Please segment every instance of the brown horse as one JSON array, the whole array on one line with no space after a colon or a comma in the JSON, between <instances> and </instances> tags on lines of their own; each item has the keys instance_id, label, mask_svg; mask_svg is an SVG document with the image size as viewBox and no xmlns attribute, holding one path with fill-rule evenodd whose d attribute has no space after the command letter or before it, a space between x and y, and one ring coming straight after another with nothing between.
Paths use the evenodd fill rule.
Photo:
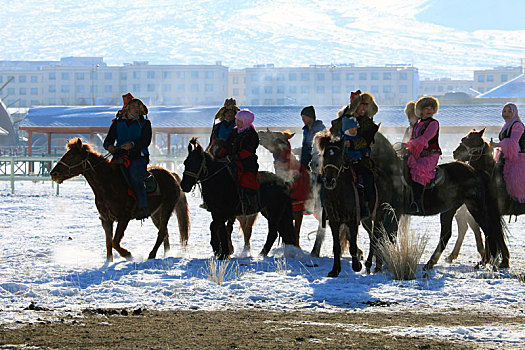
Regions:
<instances>
[{"instance_id":1,"label":"brown horse","mask_svg":"<svg viewBox=\"0 0 525 350\"><path fill-rule=\"evenodd\" d=\"M60 184L64 181L79 175L83 175L91 187L95 195L95 202L106 236L107 262L113 261L112 247L122 256L127 259L132 259L131 253L120 245L129 221L135 218L137 207L136 200L130 192L119 166L111 163L103 156L93 150L89 144L82 143L81 139L75 138L67 143L67 151L58 162L50 173L52 180ZM189 236L189 218L188 207L185 195L181 190L179 177L160 167L151 167L147 170L154 176L158 187L156 191L148 195L148 203L151 214L152 221L159 230L156 242L148 257L150 259L154 259L161 243L164 243L164 249L165 255L169 249L168 221L175 209L179 226L181 246L186 247ZM113 224L116 220L117 225L114 237L113 235Z\"/></svg>"}]
</instances>

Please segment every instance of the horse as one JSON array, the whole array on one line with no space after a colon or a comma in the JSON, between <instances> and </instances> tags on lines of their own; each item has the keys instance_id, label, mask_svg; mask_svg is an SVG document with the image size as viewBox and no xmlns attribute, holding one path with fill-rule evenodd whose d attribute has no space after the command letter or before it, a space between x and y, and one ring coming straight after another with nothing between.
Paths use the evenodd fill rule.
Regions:
<instances>
[{"instance_id":1,"label":"horse","mask_svg":"<svg viewBox=\"0 0 525 350\"><path fill-rule=\"evenodd\" d=\"M324 187L321 191L321 203L326 213L331 228L333 240L334 266L327 276L336 278L340 272L341 244L343 233L349 244L349 248L352 259L352 269L357 272L363 267L360 261L362 253L357 246L358 227L360 222L368 233L370 240L370 249L365 265L367 273L370 273L374 255L376 259L375 273L381 271L383 267L383 259L378 250L378 244L385 239L394 240L397 233L396 211L385 201L392 197L391 184L386 176L378 176L376 183L376 202L371 217L361 218L360 213L359 197L355 183L355 173L347 159L346 154L342 140L333 138L329 132L316 135L317 146L321 153L322 177Z\"/></svg>"},{"instance_id":2,"label":"horse","mask_svg":"<svg viewBox=\"0 0 525 350\"><path fill-rule=\"evenodd\" d=\"M130 220L136 218L137 205L135 196L128 186L119 165L110 162L103 156L92 149L91 145L82 142L81 138L76 138L69 141L67 145L67 151L59 160L50 173L51 179L60 185L64 181L79 175L83 175L95 194L95 202L106 237L106 258L108 263L113 261L112 249L114 248L120 255L128 260L132 259L131 253L120 245L122 238ZM155 192L148 194L148 204L151 214L151 219L158 230L157 239L153 248L149 254L148 259L154 259L162 242L165 254L170 250L167 224L174 210L178 220L181 246L186 247L188 243L190 223L187 200L179 185L181 178L160 167L149 167L148 171L156 180L157 188ZM118 223L113 237L113 224L115 220Z\"/></svg>"},{"instance_id":3,"label":"horse","mask_svg":"<svg viewBox=\"0 0 525 350\"><path fill-rule=\"evenodd\" d=\"M322 214L322 210L319 199L319 187L317 183L311 183L311 174L309 170L297 160L291 148L290 140L295 134L288 131L270 131L268 128L267 131L258 131L261 146L271 152L274 158L274 166L276 174L289 184L294 214L294 230L298 243L303 217L303 215L308 215L307 212L314 212L315 217L320 221ZM317 231L316 238L311 255L318 258L320 254L320 250L325 234L325 228L319 223Z\"/></svg>"},{"instance_id":4,"label":"horse","mask_svg":"<svg viewBox=\"0 0 525 350\"><path fill-rule=\"evenodd\" d=\"M453 152L454 159L465 162L474 168L489 174L491 181L491 185L497 196L497 204L502 215L513 215L517 216L525 214L525 203L520 203L512 199L508 194L503 176L503 166L494 160L494 150L488 142L484 140L483 136L485 129L478 131L472 129L466 136L462 138L459 145ZM478 227L470 225L476 235L476 240L479 251L479 246L483 247L482 237L476 233L480 231ZM458 232L458 238L454 252L456 251L456 246L458 254L465 232Z\"/></svg>"},{"instance_id":5,"label":"horse","mask_svg":"<svg viewBox=\"0 0 525 350\"><path fill-rule=\"evenodd\" d=\"M425 271L432 269L438 261L452 234L452 221L457 210L464 204L484 233L488 244L487 255L489 252L493 265L498 265L497 262L500 257L499 267L509 267L509 253L505 242L502 221L495 194L490 185L490 179L487 174L461 162L439 164L437 174L441 172L442 176L438 176L425 187L422 200L423 210L418 216L427 216L440 214L441 231L439 243L428 262L424 266ZM375 142L372 146L372 156L376 165L385 175L393 180L393 195L389 202L398 214L410 214L408 210L411 202L411 190L404 178L404 171L406 167L406 161L398 157L392 145L385 136L378 132L375 138Z\"/></svg>"},{"instance_id":6,"label":"horse","mask_svg":"<svg viewBox=\"0 0 525 350\"><path fill-rule=\"evenodd\" d=\"M211 243L215 256L222 260L228 258L233 252L231 248L231 239L226 229L225 224L228 220L232 220L237 216L256 213L243 213L240 201L236 176L231 170L229 161L218 161L210 153L205 151L195 138L192 138L188 146L188 155L184 162L184 169L181 187L183 191L188 192L198 183L203 187L201 191L205 203L212 216L212 221L210 225L211 237ZM274 174L266 172L258 172L261 176L261 186L258 192L260 211L267 219L269 230L266 242L261 252L261 256L266 256L269 252L279 233L285 245L292 245L297 246L297 241L293 232L293 216L291 202L287 188L284 182Z\"/></svg>"}]
</instances>

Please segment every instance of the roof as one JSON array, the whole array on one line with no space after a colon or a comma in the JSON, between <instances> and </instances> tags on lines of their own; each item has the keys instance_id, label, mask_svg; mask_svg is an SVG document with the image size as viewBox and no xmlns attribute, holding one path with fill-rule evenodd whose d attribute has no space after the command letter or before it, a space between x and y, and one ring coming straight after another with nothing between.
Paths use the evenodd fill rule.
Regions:
<instances>
[{"instance_id":1,"label":"roof","mask_svg":"<svg viewBox=\"0 0 525 350\"><path fill-rule=\"evenodd\" d=\"M481 95L477 96L477 98L525 98L525 74L521 74L515 78L503 84L496 87Z\"/></svg>"},{"instance_id":2,"label":"roof","mask_svg":"<svg viewBox=\"0 0 525 350\"><path fill-rule=\"evenodd\" d=\"M61 129L82 128L89 128L95 131L107 130L119 107L111 106L69 107L52 106L31 108L19 128L40 132L50 131L59 133ZM148 117L152 123L152 128L158 132L183 133L192 133L197 129L201 130L208 129L212 126L214 116L218 108L214 107L150 107ZM460 127L493 126L499 128L503 123L501 116L502 104L493 105L474 105L440 106L437 118L442 128L447 127L453 128ZM268 128L282 129L286 128L297 129L303 126L300 114L303 107L294 106L278 107L253 106L248 108L255 114L254 126L261 128ZM405 128L407 124L407 119L404 113L404 106L389 106L380 108L374 119L384 127L394 127ZM317 118L322 120L328 126L340 107L315 107ZM520 109L525 110L525 105L521 105Z\"/></svg>"}]
</instances>

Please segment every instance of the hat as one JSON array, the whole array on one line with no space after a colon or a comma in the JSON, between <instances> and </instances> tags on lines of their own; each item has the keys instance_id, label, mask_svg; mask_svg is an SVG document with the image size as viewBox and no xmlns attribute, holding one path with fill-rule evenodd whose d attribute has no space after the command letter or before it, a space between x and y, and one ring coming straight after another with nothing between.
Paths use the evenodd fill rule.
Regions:
<instances>
[{"instance_id":1,"label":"hat","mask_svg":"<svg viewBox=\"0 0 525 350\"><path fill-rule=\"evenodd\" d=\"M372 94L367 92L362 93L358 89L356 92L352 92L350 96L351 101L349 106L343 107L338 113L338 118L344 114L349 115L354 115L358 107L362 102L368 104L367 113L366 111L366 116L372 119L374 115L378 112L378 107Z\"/></svg>"},{"instance_id":2,"label":"hat","mask_svg":"<svg viewBox=\"0 0 525 350\"><path fill-rule=\"evenodd\" d=\"M409 101L406 105L404 111L407 116L411 113L415 113L415 109L416 101Z\"/></svg>"},{"instance_id":3,"label":"hat","mask_svg":"<svg viewBox=\"0 0 525 350\"><path fill-rule=\"evenodd\" d=\"M224 113L228 110L232 110L236 113L241 110L240 109L236 104L236 100L234 98L230 98L225 100L224 104L216 113L214 118L220 120L221 122L224 118Z\"/></svg>"},{"instance_id":4,"label":"hat","mask_svg":"<svg viewBox=\"0 0 525 350\"><path fill-rule=\"evenodd\" d=\"M316 120L316 115L315 110L313 106L308 106L304 108L303 108L301 112L301 115L304 115L308 117L314 119L312 120Z\"/></svg>"},{"instance_id":5,"label":"hat","mask_svg":"<svg viewBox=\"0 0 525 350\"><path fill-rule=\"evenodd\" d=\"M415 107L416 115L419 117L421 117L423 109L430 106L434 108L434 114L438 112L439 107L439 103L437 99L435 97L429 96L425 96L420 98L417 102Z\"/></svg>"},{"instance_id":6,"label":"hat","mask_svg":"<svg viewBox=\"0 0 525 350\"><path fill-rule=\"evenodd\" d=\"M125 104L122 110L126 112L128 111L130 103L132 102L136 102L138 104L139 110L139 114L144 116L148 114L148 109L146 106L140 99L132 97L126 104L124 97L125 96L129 95L132 96L129 92L128 94L123 96L123 101L124 99Z\"/></svg>"},{"instance_id":7,"label":"hat","mask_svg":"<svg viewBox=\"0 0 525 350\"><path fill-rule=\"evenodd\" d=\"M242 128L238 128L238 132L241 132L251 127L255 130L255 128L252 123L253 123L254 119L254 114L250 111L246 109L242 109L244 110L240 110L235 116L235 119L241 120L243 124Z\"/></svg>"},{"instance_id":8,"label":"hat","mask_svg":"<svg viewBox=\"0 0 525 350\"><path fill-rule=\"evenodd\" d=\"M122 94L123 103L123 107L124 107L135 97L130 93L128 92L127 94L123 95Z\"/></svg>"}]
</instances>

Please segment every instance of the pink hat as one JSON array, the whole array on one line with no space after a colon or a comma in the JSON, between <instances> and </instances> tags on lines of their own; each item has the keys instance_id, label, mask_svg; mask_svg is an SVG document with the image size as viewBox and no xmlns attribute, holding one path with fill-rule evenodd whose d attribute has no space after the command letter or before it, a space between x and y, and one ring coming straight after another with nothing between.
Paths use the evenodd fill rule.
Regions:
<instances>
[{"instance_id":1,"label":"pink hat","mask_svg":"<svg viewBox=\"0 0 525 350\"><path fill-rule=\"evenodd\" d=\"M254 114L250 111L246 109L242 109L236 114L235 118L241 121L242 121L242 128L237 128L237 129L239 133L244 131L250 127L254 129L255 131L255 128L252 123L253 123L254 119Z\"/></svg>"}]
</instances>

